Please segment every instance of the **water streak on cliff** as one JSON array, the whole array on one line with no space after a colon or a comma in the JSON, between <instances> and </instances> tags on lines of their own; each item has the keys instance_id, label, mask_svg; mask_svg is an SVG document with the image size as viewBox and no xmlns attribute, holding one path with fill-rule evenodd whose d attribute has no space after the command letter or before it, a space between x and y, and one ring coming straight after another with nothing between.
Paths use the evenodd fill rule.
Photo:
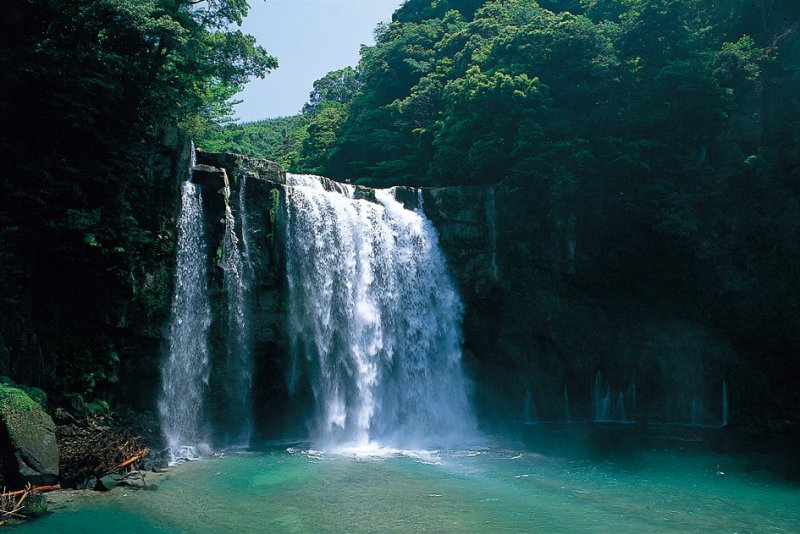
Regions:
<instances>
[{"instance_id":1,"label":"water streak on cliff","mask_svg":"<svg viewBox=\"0 0 800 534\"><path fill-rule=\"evenodd\" d=\"M223 239L222 263L227 310L227 358L225 362L225 420L222 425L225 445L248 446L252 432L252 363L248 301L248 293L252 280L248 273L252 273L249 254L248 232L249 228L246 206L246 174L240 177L238 209L242 239L237 238L236 219L230 206L226 204L225 213L225 231Z\"/></svg>"}]
</instances>

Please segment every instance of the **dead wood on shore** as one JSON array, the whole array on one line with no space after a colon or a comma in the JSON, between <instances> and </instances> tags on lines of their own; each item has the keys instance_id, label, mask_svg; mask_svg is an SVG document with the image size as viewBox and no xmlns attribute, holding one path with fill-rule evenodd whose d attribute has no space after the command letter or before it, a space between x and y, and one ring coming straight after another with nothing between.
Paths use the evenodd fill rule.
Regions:
<instances>
[{"instance_id":1,"label":"dead wood on shore","mask_svg":"<svg viewBox=\"0 0 800 534\"><path fill-rule=\"evenodd\" d=\"M149 450L144 436L145 432L140 424L122 421L112 416L91 415L82 420L65 418L61 420L66 424L57 425L60 453L60 479L64 487L93 488L97 481L104 476L132 469L147 456Z\"/></svg>"}]
</instances>

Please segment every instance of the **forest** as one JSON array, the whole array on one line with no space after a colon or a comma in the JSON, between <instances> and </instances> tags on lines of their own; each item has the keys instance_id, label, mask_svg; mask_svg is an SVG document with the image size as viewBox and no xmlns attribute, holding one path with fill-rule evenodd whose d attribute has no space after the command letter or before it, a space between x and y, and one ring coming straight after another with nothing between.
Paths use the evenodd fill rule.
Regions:
<instances>
[{"instance_id":1,"label":"forest","mask_svg":"<svg viewBox=\"0 0 800 534\"><path fill-rule=\"evenodd\" d=\"M133 0L14 0L0 24L2 85L0 150L6 155L0 212L0 277L3 281L0 297L0 374L52 393L84 396L88 401L108 399L126 366L136 366L137 350L157 351L169 308L171 270L174 260L177 182L172 169L161 161L171 158L167 147L231 116L231 99L251 76L264 76L278 64L251 36L234 29L249 10L244 0L213 1L198 9L189 1Z\"/></svg>"}]
</instances>

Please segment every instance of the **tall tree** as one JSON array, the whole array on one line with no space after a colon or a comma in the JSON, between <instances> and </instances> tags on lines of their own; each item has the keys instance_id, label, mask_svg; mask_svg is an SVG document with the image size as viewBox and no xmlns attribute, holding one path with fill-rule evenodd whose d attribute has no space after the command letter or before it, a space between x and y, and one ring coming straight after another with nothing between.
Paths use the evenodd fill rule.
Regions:
<instances>
[{"instance_id":1,"label":"tall tree","mask_svg":"<svg viewBox=\"0 0 800 534\"><path fill-rule=\"evenodd\" d=\"M180 126L194 132L229 115L232 97L251 76L265 76L277 63L253 38L234 28L248 12L245 0L10 0L0 24L0 148L6 156L0 207L0 277L7 281L0 292L0 372L49 387L95 391L125 359L119 327L133 321L120 304L131 300L138 316L166 314L164 300L170 288L145 284L171 255L174 184L154 175L146 161L140 160L164 127Z\"/></svg>"}]
</instances>

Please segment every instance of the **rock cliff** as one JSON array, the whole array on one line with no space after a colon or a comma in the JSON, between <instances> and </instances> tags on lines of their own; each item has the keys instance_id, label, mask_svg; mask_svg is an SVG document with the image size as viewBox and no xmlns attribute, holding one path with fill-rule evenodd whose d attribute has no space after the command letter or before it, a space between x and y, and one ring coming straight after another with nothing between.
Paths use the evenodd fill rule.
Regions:
<instances>
[{"instance_id":1,"label":"rock cliff","mask_svg":"<svg viewBox=\"0 0 800 534\"><path fill-rule=\"evenodd\" d=\"M581 262L585 261L574 216L567 214L556 232L540 236L540 254L550 262L543 266L520 263L520 249L529 243L515 238L520 228L531 224L531 220L519 219L522 199L509 192L486 185L433 188L396 187L395 196L410 209L422 208L439 232L440 242L465 304L464 329L465 362L474 381L474 395L480 414L490 420L632 420L648 422L720 425L726 420L727 392L733 410L743 410L749 403L760 404L764 399L747 399L739 392L740 358L729 339L701 323L651 303L647 294L604 301L580 286ZM309 408L310 390L291 395L286 384L290 372L286 328L286 292L280 224L285 172L273 163L235 155L199 152L193 179L207 190L209 257L217 302L221 302L222 273L219 261L224 226L221 220L226 201L235 213L247 215L255 284L251 305L254 340L256 426L263 432L286 430L302 421L299 415ZM211 332L221 353L226 326L217 318ZM358 195L366 199L375 198L368 188L358 188ZM222 378L211 375L212 389L223 388Z\"/></svg>"}]
</instances>

